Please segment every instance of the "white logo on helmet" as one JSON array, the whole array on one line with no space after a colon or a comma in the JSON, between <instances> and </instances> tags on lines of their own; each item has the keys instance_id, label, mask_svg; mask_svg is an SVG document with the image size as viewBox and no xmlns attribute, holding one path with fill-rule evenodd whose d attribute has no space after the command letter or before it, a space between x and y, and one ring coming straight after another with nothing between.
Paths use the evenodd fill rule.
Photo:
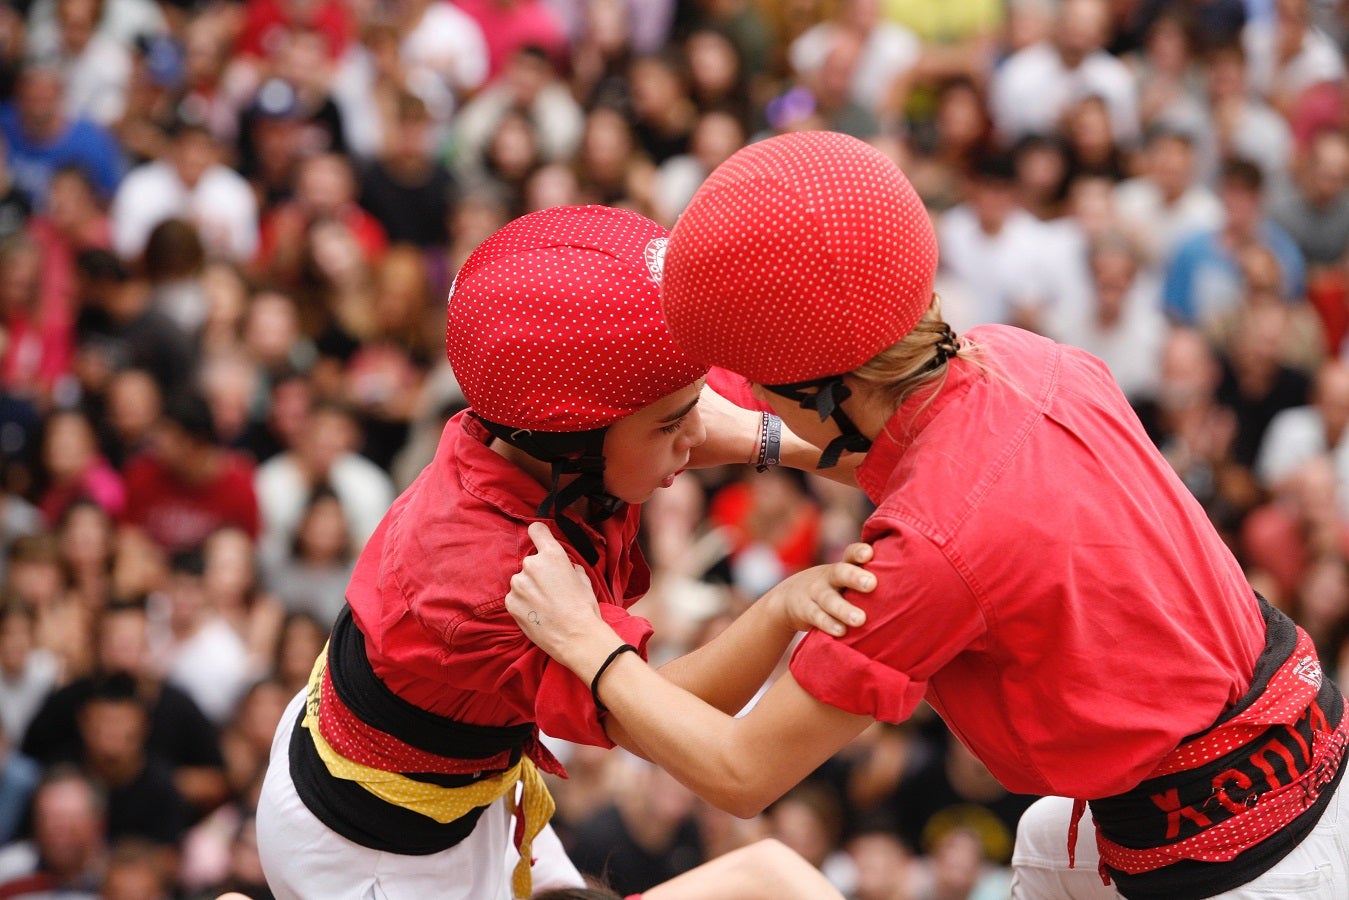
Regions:
<instances>
[{"instance_id":1,"label":"white logo on helmet","mask_svg":"<svg viewBox=\"0 0 1349 900\"><path fill-rule=\"evenodd\" d=\"M644 256L652 280L658 284L662 281L665 256L668 241L667 237L659 237L651 240L645 247Z\"/></svg>"}]
</instances>

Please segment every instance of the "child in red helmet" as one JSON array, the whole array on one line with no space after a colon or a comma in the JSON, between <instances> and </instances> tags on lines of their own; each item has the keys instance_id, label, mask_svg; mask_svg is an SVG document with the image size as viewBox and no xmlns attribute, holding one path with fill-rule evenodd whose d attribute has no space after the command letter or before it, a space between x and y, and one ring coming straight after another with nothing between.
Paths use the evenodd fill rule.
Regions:
<instances>
[{"instance_id":1,"label":"child in red helmet","mask_svg":"<svg viewBox=\"0 0 1349 900\"><path fill-rule=\"evenodd\" d=\"M823 464L864 454L854 478L877 506L863 530L879 585L872 595L852 598L869 613L866 625L841 636L811 631L795 651L789 669L744 718L732 719L654 676L630 653L599 669L619 638L597 617L590 596L542 529L530 530L537 547L506 601L531 638L595 687L611 711L609 735L637 747L706 799L742 815L758 811L876 720L900 722L925 698L1010 792L1047 795L1022 818L1013 862L1016 898L1349 896L1349 802L1338 793L1348 733L1342 693L1323 673L1308 635L1256 595L1206 515L1147 437L1103 363L1084 353L1012 327L987 324L958 339L944 323L932 286L938 256L930 221L904 176L876 149L840 134L796 133L753 144L731 157L701 187L671 235L663 292L664 313L677 343L697 361L739 371L792 429L824 451ZM778 747L773 767L759 765L756 749ZM1078 821L1089 805L1093 817L1077 842Z\"/></svg>"},{"instance_id":2,"label":"child in red helmet","mask_svg":"<svg viewBox=\"0 0 1349 900\"><path fill-rule=\"evenodd\" d=\"M747 460L764 439L755 435L766 418L704 394L705 368L677 349L658 311L666 231L637 214L598 206L549 209L515 220L487 240L466 260L449 295L448 356L472 409L449 421L433 461L396 501L361 553L328 644L278 729L258 811L259 848L270 888L278 898L469 898L481 900L528 897L532 887L582 884L546 823L553 806L539 771L565 774L538 734L605 746L604 710L589 687L528 642L505 610L504 597L531 544L525 530L532 523L559 533L573 578L584 578L625 647L642 656L652 627L626 611L649 587L649 571L635 543L640 503L687 466ZM856 566L842 563L805 573L764 597L717 641L667 668L668 677L722 709L735 712L760 686L798 628L840 628L857 610L838 595L842 588L864 589L872 577ZM513 843L522 858L511 872L505 863Z\"/></svg>"}]
</instances>

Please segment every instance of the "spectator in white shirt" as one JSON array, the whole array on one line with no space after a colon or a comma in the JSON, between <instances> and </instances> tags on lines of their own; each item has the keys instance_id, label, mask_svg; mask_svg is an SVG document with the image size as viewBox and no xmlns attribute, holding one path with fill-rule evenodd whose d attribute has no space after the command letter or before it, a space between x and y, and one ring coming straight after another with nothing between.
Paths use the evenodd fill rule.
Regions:
<instances>
[{"instance_id":1,"label":"spectator in white shirt","mask_svg":"<svg viewBox=\"0 0 1349 900\"><path fill-rule=\"evenodd\" d=\"M65 112L71 118L87 118L104 127L111 127L120 121L126 109L127 90L132 70L132 57L127 47L96 28L104 5L100 0L59 0L56 11L58 39L49 61L62 71L66 83Z\"/></svg>"},{"instance_id":2,"label":"spectator in white shirt","mask_svg":"<svg viewBox=\"0 0 1349 900\"><path fill-rule=\"evenodd\" d=\"M258 244L258 214L256 197L245 178L218 161L217 146L209 131L197 122L179 121L164 159L141 165L126 176L113 199L111 213L115 251L124 259L138 258L152 229L168 218L182 218L195 224L208 255L222 257L242 264L252 260Z\"/></svg>"},{"instance_id":3,"label":"spectator in white shirt","mask_svg":"<svg viewBox=\"0 0 1349 900\"><path fill-rule=\"evenodd\" d=\"M1196 181L1195 148L1192 136L1184 131L1158 126L1149 132L1140 175L1119 184L1115 191L1115 203L1118 214L1129 230L1143 238L1143 261L1148 268L1157 269L1164 265L1181 241L1192 233L1216 229L1223 220L1222 205L1214 192Z\"/></svg>"},{"instance_id":4,"label":"spectator in white shirt","mask_svg":"<svg viewBox=\"0 0 1349 900\"><path fill-rule=\"evenodd\" d=\"M921 42L911 30L894 22L882 19L879 0L844 0L835 18L811 27L794 40L788 50L789 61L795 74L808 82L825 61L834 46L837 33L841 31L854 33L862 43L852 81L852 98L860 106L882 117L895 102L896 84L917 62L922 52Z\"/></svg>"},{"instance_id":5,"label":"spectator in white shirt","mask_svg":"<svg viewBox=\"0 0 1349 900\"><path fill-rule=\"evenodd\" d=\"M1058 340L1081 348L1103 360L1126 396L1134 404L1155 398L1161 353L1167 334L1167 322L1161 310L1159 286L1156 279L1140 268L1141 255L1132 241L1119 232L1108 232L1093 240L1087 253L1091 280L1091 303L1066 308L1056 319L1052 334Z\"/></svg>"},{"instance_id":6,"label":"spectator in white shirt","mask_svg":"<svg viewBox=\"0 0 1349 900\"><path fill-rule=\"evenodd\" d=\"M382 519L394 497L392 481L382 469L355 451L357 428L348 410L334 403L319 403L310 410L305 426L296 437L295 446L259 465L254 477L262 521L262 533L259 543L259 562L273 569L291 554L294 538L312 494L321 487L329 487L339 500L351 531L353 552L359 552Z\"/></svg>"},{"instance_id":7,"label":"spectator in white shirt","mask_svg":"<svg viewBox=\"0 0 1349 900\"><path fill-rule=\"evenodd\" d=\"M1136 82L1125 64L1102 49L1109 36L1108 10L1104 0L1065 0L1052 40L1037 42L1013 54L994 73L991 84L990 110L1000 138L1009 144L1027 133L1049 133L1055 129L1064 111L1076 101L1088 96L1100 96L1107 106L1116 139L1126 145L1138 137L1138 107Z\"/></svg>"},{"instance_id":8,"label":"spectator in white shirt","mask_svg":"<svg viewBox=\"0 0 1349 900\"><path fill-rule=\"evenodd\" d=\"M1328 454L1333 458L1339 484L1349 487L1349 442L1344 441L1346 427L1349 423L1349 364L1333 359L1324 363L1315 375L1310 404L1283 410L1274 416L1263 437L1255 465L1255 473L1261 485L1272 492L1280 491L1303 465L1314 458Z\"/></svg>"},{"instance_id":9,"label":"spectator in white shirt","mask_svg":"<svg viewBox=\"0 0 1349 900\"><path fill-rule=\"evenodd\" d=\"M1247 55L1250 87L1277 109L1287 112L1300 95L1312 86L1326 82L1339 82L1345 77L1345 66L1339 49L1329 36L1311 24L1307 0L1276 0L1274 21L1257 19L1247 22L1240 39Z\"/></svg>"},{"instance_id":10,"label":"spectator in white shirt","mask_svg":"<svg viewBox=\"0 0 1349 900\"><path fill-rule=\"evenodd\" d=\"M970 188L970 199L944 214L938 226L942 263L965 286L971 301L970 317L976 324L995 323L1012 324L1038 331L1044 330L1055 305L1076 301L1074 286L1080 284L1081 261L1065 250L1075 245L1066 238L1065 230L1043 223L1017 204L1013 167L1007 158L996 157L979 162Z\"/></svg>"}]
</instances>

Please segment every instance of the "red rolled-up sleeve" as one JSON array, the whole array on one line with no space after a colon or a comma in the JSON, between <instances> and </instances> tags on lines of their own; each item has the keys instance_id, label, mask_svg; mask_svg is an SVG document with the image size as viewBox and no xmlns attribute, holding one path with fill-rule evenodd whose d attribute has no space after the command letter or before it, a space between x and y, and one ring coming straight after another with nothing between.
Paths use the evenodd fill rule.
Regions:
<instances>
[{"instance_id":1,"label":"red rolled-up sleeve","mask_svg":"<svg viewBox=\"0 0 1349 900\"><path fill-rule=\"evenodd\" d=\"M560 664L551 662L544 667L537 693L535 719L541 730L550 736L574 742L608 748L615 746L605 732L589 686ZM624 642L635 646L643 659L647 659L647 644L654 630L649 621L642 617L631 615L616 605L602 602L599 607L602 616Z\"/></svg>"}]
</instances>

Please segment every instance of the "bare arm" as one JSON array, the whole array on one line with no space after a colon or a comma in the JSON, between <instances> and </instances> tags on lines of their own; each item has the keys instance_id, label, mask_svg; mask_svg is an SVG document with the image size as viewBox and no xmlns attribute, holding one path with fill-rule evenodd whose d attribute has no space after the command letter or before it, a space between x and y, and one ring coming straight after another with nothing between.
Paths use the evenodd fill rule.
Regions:
<instances>
[{"instance_id":1,"label":"bare arm","mask_svg":"<svg viewBox=\"0 0 1349 900\"><path fill-rule=\"evenodd\" d=\"M748 715L735 719L725 713L740 704L724 702L758 676L749 669L762 665L768 653L754 650L755 628L768 627L752 619L731 641L716 640L665 674L652 669L633 653L615 657L600 682L601 698L610 711L608 723L611 738L656 762L710 803L737 815L751 816L783 793L858 734L872 719L847 713L813 699L788 675L778 680ZM540 550L514 579L505 604L530 639L586 682L592 682L601 664L622 641L600 617L593 593L545 528L530 529ZM779 586L789 599L805 584L819 590L819 573L813 569L815 582L798 575ZM663 674L705 693L723 708L714 707ZM770 765L764 756L765 748L774 748Z\"/></svg>"},{"instance_id":2,"label":"bare arm","mask_svg":"<svg viewBox=\"0 0 1349 900\"><path fill-rule=\"evenodd\" d=\"M816 627L838 636L866 621L862 610L844 600L839 591L846 588L868 593L875 584L874 576L858 567L871 559L871 545L857 543L846 548L844 562L812 569L786 579L748 607L728 628L707 644L659 668L662 676L721 711L733 714L742 709L769 677L797 632ZM612 725L609 736L623 744Z\"/></svg>"},{"instance_id":3,"label":"bare arm","mask_svg":"<svg viewBox=\"0 0 1349 900\"><path fill-rule=\"evenodd\" d=\"M843 895L834 888L819 870L778 840L769 838L724 854L643 893L644 900L843 900Z\"/></svg>"},{"instance_id":4,"label":"bare arm","mask_svg":"<svg viewBox=\"0 0 1349 900\"><path fill-rule=\"evenodd\" d=\"M694 450L689 467L700 468L728 464L752 464L757 454L759 430L762 417L760 412L743 408L723 397L712 388L705 386L700 396L698 408L707 432L707 440ZM853 453L846 454L835 467L818 469L821 450L798 436L784 425L782 430L781 465L813 473L856 488L855 471L866 455Z\"/></svg>"}]
</instances>

